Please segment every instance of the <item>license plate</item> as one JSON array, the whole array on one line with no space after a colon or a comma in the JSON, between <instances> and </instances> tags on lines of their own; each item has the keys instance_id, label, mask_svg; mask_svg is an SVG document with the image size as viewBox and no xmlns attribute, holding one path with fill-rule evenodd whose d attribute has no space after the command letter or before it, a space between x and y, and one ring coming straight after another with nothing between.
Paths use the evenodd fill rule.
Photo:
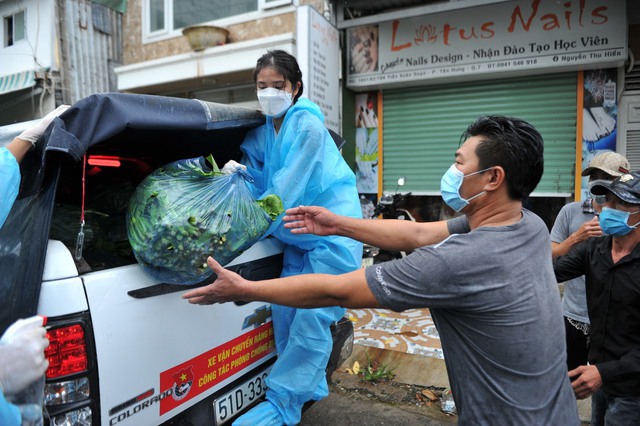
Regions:
<instances>
[{"instance_id":1,"label":"license plate","mask_svg":"<svg viewBox=\"0 0 640 426\"><path fill-rule=\"evenodd\" d=\"M215 424L219 426L227 422L237 414L257 400L265 394L267 389L265 380L272 368L271 366L250 378L245 382L213 401L214 408Z\"/></svg>"},{"instance_id":2,"label":"license plate","mask_svg":"<svg viewBox=\"0 0 640 426\"><path fill-rule=\"evenodd\" d=\"M362 260L362 268L373 265L374 264L374 260L373 257L363 257Z\"/></svg>"}]
</instances>

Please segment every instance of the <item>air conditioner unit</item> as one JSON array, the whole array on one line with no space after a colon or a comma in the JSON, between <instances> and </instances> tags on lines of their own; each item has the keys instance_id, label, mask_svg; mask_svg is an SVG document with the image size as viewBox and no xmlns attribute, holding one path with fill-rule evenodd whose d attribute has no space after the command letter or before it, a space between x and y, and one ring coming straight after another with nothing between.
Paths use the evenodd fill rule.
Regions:
<instances>
[{"instance_id":1,"label":"air conditioner unit","mask_svg":"<svg viewBox=\"0 0 640 426\"><path fill-rule=\"evenodd\" d=\"M626 156L630 163L632 170L636 171L640 170L640 61L636 61L631 69L625 72L624 90L620 99L618 109L618 118L617 149L619 153Z\"/></svg>"}]
</instances>

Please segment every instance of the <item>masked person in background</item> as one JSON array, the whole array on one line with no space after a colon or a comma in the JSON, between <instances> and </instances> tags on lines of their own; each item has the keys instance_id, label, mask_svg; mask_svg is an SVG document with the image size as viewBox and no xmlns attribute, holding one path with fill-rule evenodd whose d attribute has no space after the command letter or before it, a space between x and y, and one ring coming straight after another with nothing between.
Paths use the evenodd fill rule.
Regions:
<instances>
[{"instance_id":1,"label":"masked person in background","mask_svg":"<svg viewBox=\"0 0 640 426\"><path fill-rule=\"evenodd\" d=\"M232 161L224 166L223 171L245 166L255 181L255 198L262 198L270 194L278 194L286 208L301 205L320 205L350 217L362 217L354 174L342 157L324 124L324 118L318 106L306 98L301 98L303 91L302 73L295 58L284 50L266 52L258 61L253 76L258 99L266 116L267 123L249 132L240 148L243 153L242 166ZM310 400L319 400L329 395L325 372L332 347L331 324L341 318L346 311L342 308L297 309L272 304L272 317L278 358L267 379L266 401L257 406L236 421L233 425L292 425L300 422L303 404ZM362 245L354 240L342 237L295 236L283 227L282 220L278 218L267 233L285 243L282 277L310 273L340 274L358 269L361 263Z\"/></svg>"},{"instance_id":2,"label":"masked person in background","mask_svg":"<svg viewBox=\"0 0 640 426\"><path fill-rule=\"evenodd\" d=\"M44 355L44 351L49 344L44 327L38 327L18 332L9 344L0 344L0 425L7 426L18 425L22 423L20 409L16 406L6 401L5 396L18 393L40 378L45 372L49 364ZM28 152L34 148L37 141L54 119L65 111L69 106L63 105L48 114L32 128L26 130L5 147L0 148L0 228L2 227L17 197L21 178L19 164Z\"/></svg>"},{"instance_id":3,"label":"masked person in background","mask_svg":"<svg viewBox=\"0 0 640 426\"><path fill-rule=\"evenodd\" d=\"M565 282L562 298L567 348L567 365L569 370L587 364L590 321L588 315L584 275ZM562 207L550 232L553 259L568 253L573 247L590 238L602 236L602 230L598 221L595 217L600 210L597 204L593 202L592 196L581 202L577 200ZM623 156L614 152L604 152L594 157L581 175L589 177L589 188L598 183L609 182L630 170L629 161Z\"/></svg>"},{"instance_id":4,"label":"masked person in background","mask_svg":"<svg viewBox=\"0 0 640 426\"><path fill-rule=\"evenodd\" d=\"M429 308L439 333L460 425L579 425L577 406L567 373L561 306L551 262L551 244L546 225L538 216L522 207L522 202L536 187L543 173L543 142L538 130L516 117L491 116L481 117L469 126L463 135L464 141L455 154L455 162L441 179L441 194L447 205L465 215L448 221L416 222L401 220L366 220L340 216L318 206L301 206L288 210L283 220L296 236L321 235L339 235L353 238L384 249L412 251L406 258L374 265L341 275L311 274L254 282L222 268L210 257L207 262L219 276L213 284L184 294L193 303L203 304L236 300L258 300L301 307L330 306L388 308L398 311L414 308Z\"/></svg>"},{"instance_id":5,"label":"masked person in background","mask_svg":"<svg viewBox=\"0 0 640 426\"><path fill-rule=\"evenodd\" d=\"M600 181L591 186L594 201L602 206L599 222L605 236L586 240L555 260L554 267L558 281L564 281L581 275L585 275L587 305L591 324L588 362L568 372L576 397L582 399L591 396L592 410L591 426L620 425L640 425L640 419L640 172L625 173L610 182Z\"/></svg>"}]
</instances>

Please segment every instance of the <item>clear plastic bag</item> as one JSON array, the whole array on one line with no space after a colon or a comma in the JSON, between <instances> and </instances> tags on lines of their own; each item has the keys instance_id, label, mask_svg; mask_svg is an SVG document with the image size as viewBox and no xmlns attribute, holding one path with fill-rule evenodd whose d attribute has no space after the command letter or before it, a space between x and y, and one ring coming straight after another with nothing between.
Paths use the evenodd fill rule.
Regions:
<instances>
[{"instance_id":1,"label":"clear plastic bag","mask_svg":"<svg viewBox=\"0 0 640 426\"><path fill-rule=\"evenodd\" d=\"M441 403L441 408L444 413L449 414L457 414L455 403L453 397L452 390L446 389L442 392Z\"/></svg>"},{"instance_id":2,"label":"clear plastic bag","mask_svg":"<svg viewBox=\"0 0 640 426\"><path fill-rule=\"evenodd\" d=\"M211 256L224 266L261 238L273 221L283 210L281 200L276 196L269 196L262 200L254 200L250 189L251 177L246 171L239 170L231 174L221 174L210 156L175 161L154 171L139 184L130 201L127 213L127 232L135 257L148 273L156 279L166 283L187 285L201 282L213 274L206 264L207 257Z\"/></svg>"}]
</instances>

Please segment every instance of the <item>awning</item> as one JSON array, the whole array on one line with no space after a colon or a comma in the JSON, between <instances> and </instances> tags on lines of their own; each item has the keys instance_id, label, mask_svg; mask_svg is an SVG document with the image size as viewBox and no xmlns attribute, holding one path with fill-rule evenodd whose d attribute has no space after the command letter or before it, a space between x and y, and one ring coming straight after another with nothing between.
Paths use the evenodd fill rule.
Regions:
<instances>
[{"instance_id":1,"label":"awning","mask_svg":"<svg viewBox=\"0 0 640 426\"><path fill-rule=\"evenodd\" d=\"M31 71L25 71L0 77L0 95L9 93L17 91L31 87L35 85L35 73L32 69Z\"/></svg>"}]
</instances>

